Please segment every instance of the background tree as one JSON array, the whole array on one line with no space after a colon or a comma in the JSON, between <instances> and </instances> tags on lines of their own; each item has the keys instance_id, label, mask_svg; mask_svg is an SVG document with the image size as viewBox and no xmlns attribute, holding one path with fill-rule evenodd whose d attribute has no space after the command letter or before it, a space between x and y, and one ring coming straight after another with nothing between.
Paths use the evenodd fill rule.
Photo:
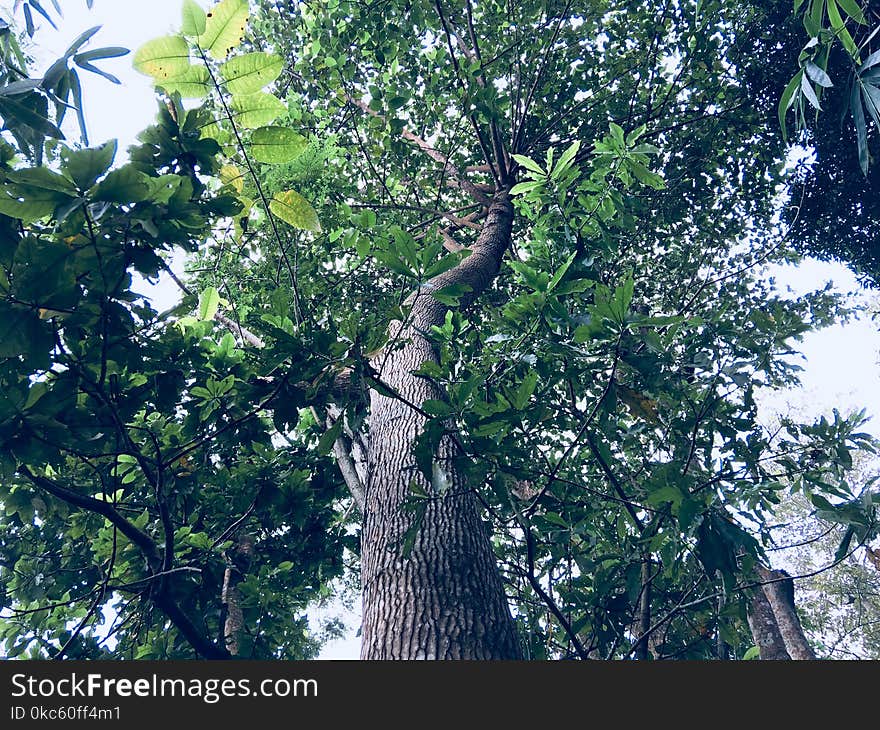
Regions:
<instances>
[{"instance_id":1,"label":"background tree","mask_svg":"<svg viewBox=\"0 0 880 730\"><path fill-rule=\"evenodd\" d=\"M755 389L794 383L796 367L785 357L805 331L834 320L839 305L827 290L794 301L777 295L760 275L761 263L792 256L779 214L793 197L777 118L746 82L774 40L763 2L603 3L257 3L247 32L248 3L224 0L208 14L186 1L181 34L151 42L135 54L135 66L154 77L163 99L158 125L145 132L128 165L107 174L113 148L60 152L55 170L6 160L3 213L9 232L4 304L20 335L4 354L4 578L8 598L7 649L35 655L199 656L301 656L315 648L298 615L357 557L364 597L364 658L742 657L751 644L746 610L780 495L786 490L823 497L838 520L859 513L845 550L874 536L875 495L847 483L852 450L871 447L857 414L769 431L758 422ZM183 305L161 315L130 291L130 269L154 277L175 244L195 253ZM102 608L113 605L116 621L100 628ZM203 108L187 109L179 98L205 99Z\"/></svg>"}]
</instances>

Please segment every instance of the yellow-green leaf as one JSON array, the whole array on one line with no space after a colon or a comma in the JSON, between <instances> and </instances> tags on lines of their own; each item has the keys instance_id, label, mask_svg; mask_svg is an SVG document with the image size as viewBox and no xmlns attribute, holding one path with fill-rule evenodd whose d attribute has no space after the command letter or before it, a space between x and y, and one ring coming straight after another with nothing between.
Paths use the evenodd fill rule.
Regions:
<instances>
[{"instance_id":1,"label":"yellow-green leaf","mask_svg":"<svg viewBox=\"0 0 880 730\"><path fill-rule=\"evenodd\" d=\"M204 10L193 0L184 0L182 12L183 19L181 28L181 32L186 36L197 36L203 34L206 28L206 15Z\"/></svg>"},{"instance_id":2,"label":"yellow-green leaf","mask_svg":"<svg viewBox=\"0 0 880 730\"><path fill-rule=\"evenodd\" d=\"M240 44L247 24L249 10L247 0L222 0L206 14L206 25L204 33L200 34L197 39L198 46L218 60L224 60L232 50Z\"/></svg>"},{"instance_id":3,"label":"yellow-green leaf","mask_svg":"<svg viewBox=\"0 0 880 730\"><path fill-rule=\"evenodd\" d=\"M190 66L181 74L169 79L159 81L161 86L170 93L176 92L180 94L182 98L190 98L195 99L207 97L210 87L210 74L205 66Z\"/></svg>"},{"instance_id":4,"label":"yellow-green leaf","mask_svg":"<svg viewBox=\"0 0 880 730\"><path fill-rule=\"evenodd\" d=\"M182 36L166 36L149 41L138 49L133 58L133 67L139 72L153 77L161 81L175 77L186 72L190 65L188 45Z\"/></svg>"},{"instance_id":5,"label":"yellow-green leaf","mask_svg":"<svg viewBox=\"0 0 880 730\"><path fill-rule=\"evenodd\" d=\"M284 65L283 59L279 55L259 52L254 52L234 57L222 65L220 69L228 90L232 95L249 94L260 90L265 86L275 80L280 74Z\"/></svg>"},{"instance_id":6,"label":"yellow-green leaf","mask_svg":"<svg viewBox=\"0 0 880 730\"><path fill-rule=\"evenodd\" d=\"M273 95L263 92L258 92L252 94L233 96L230 105L230 111L234 122L241 127L253 129L270 123L287 111L286 107L282 101Z\"/></svg>"},{"instance_id":7,"label":"yellow-green leaf","mask_svg":"<svg viewBox=\"0 0 880 730\"><path fill-rule=\"evenodd\" d=\"M298 156L307 145L307 140L301 135L287 127L275 126L267 126L256 129L251 137L250 150L253 158L263 163L276 164L290 162Z\"/></svg>"},{"instance_id":8,"label":"yellow-green leaf","mask_svg":"<svg viewBox=\"0 0 880 730\"><path fill-rule=\"evenodd\" d=\"M209 287L200 295L199 302L199 311L198 318L202 321L212 320L217 312L221 300L217 288Z\"/></svg>"},{"instance_id":9,"label":"yellow-green leaf","mask_svg":"<svg viewBox=\"0 0 880 730\"><path fill-rule=\"evenodd\" d=\"M283 192L277 193L270 202L270 211L279 218L294 227L315 232L321 232L321 226L316 212L309 202L293 189Z\"/></svg>"},{"instance_id":10,"label":"yellow-green leaf","mask_svg":"<svg viewBox=\"0 0 880 730\"><path fill-rule=\"evenodd\" d=\"M244 183L244 175L240 169L234 164L227 164L222 166L219 172L219 178L224 185L229 185L239 194L243 193Z\"/></svg>"}]
</instances>

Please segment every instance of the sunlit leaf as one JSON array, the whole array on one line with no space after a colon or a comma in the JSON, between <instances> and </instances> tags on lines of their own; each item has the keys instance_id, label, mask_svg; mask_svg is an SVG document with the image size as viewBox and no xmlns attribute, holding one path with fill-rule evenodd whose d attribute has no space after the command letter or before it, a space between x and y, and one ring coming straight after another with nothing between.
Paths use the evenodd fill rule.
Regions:
<instances>
[{"instance_id":1,"label":"sunlit leaf","mask_svg":"<svg viewBox=\"0 0 880 730\"><path fill-rule=\"evenodd\" d=\"M190 67L190 58L189 49L183 37L179 36L166 36L149 41L137 50L133 59L133 66L137 71L161 81L174 78L186 72Z\"/></svg>"},{"instance_id":2,"label":"sunlit leaf","mask_svg":"<svg viewBox=\"0 0 880 730\"><path fill-rule=\"evenodd\" d=\"M206 13L206 24L204 33L198 35L197 42L200 48L208 53L215 59L222 60L226 58L232 50L240 44L247 24L249 10L247 0L222 0Z\"/></svg>"},{"instance_id":3,"label":"sunlit leaf","mask_svg":"<svg viewBox=\"0 0 880 730\"><path fill-rule=\"evenodd\" d=\"M220 67L221 74L226 83L227 90L233 95L250 94L258 91L276 79L283 69L284 61L280 56L274 54L255 52L234 57Z\"/></svg>"},{"instance_id":4,"label":"sunlit leaf","mask_svg":"<svg viewBox=\"0 0 880 730\"><path fill-rule=\"evenodd\" d=\"M315 232L321 232L321 226L316 212L310 203L298 193L292 190L277 193L270 202L270 211L279 218L294 227Z\"/></svg>"},{"instance_id":5,"label":"sunlit leaf","mask_svg":"<svg viewBox=\"0 0 880 730\"><path fill-rule=\"evenodd\" d=\"M218 310L220 302L220 295L216 288L210 286L201 293L199 301L199 319L203 321L212 320Z\"/></svg>"},{"instance_id":6,"label":"sunlit leaf","mask_svg":"<svg viewBox=\"0 0 880 730\"><path fill-rule=\"evenodd\" d=\"M199 65L188 66L184 72L172 78L158 82L168 93L179 93L182 98L195 99L203 98L207 96L211 87L211 81L209 72L205 66Z\"/></svg>"},{"instance_id":7,"label":"sunlit leaf","mask_svg":"<svg viewBox=\"0 0 880 730\"><path fill-rule=\"evenodd\" d=\"M259 92L251 94L233 97L230 103L230 111L234 122L241 127L252 129L269 124L287 111L286 107L283 102L272 94Z\"/></svg>"},{"instance_id":8,"label":"sunlit leaf","mask_svg":"<svg viewBox=\"0 0 880 730\"><path fill-rule=\"evenodd\" d=\"M249 147L252 156L258 161L273 164L288 162L298 157L308 144L305 137L286 127L276 126L268 126L255 129L252 135Z\"/></svg>"},{"instance_id":9,"label":"sunlit leaf","mask_svg":"<svg viewBox=\"0 0 880 730\"><path fill-rule=\"evenodd\" d=\"M204 10L193 0L184 0L182 12L182 20L181 32L186 36L197 36L203 34L206 28L206 15Z\"/></svg>"}]
</instances>

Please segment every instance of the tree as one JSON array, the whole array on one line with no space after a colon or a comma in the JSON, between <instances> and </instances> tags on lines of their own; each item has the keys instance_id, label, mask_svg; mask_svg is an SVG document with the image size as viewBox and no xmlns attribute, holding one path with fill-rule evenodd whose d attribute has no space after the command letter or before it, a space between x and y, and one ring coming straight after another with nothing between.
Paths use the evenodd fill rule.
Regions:
<instances>
[{"instance_id":1,"label":"tree","mask_svg":"<svg viewBox=\"0 0 880 730\"><path fill-rule=\"evenodd\" d=\"M855 495L845 482L853 449L872 448L858 413L768 432L757 419L754 390L793 383L792 345L805 331L834 319L838 302L825 291L794 301L777 296L759 276L760 263L791 254L777 222L788 178L778 124L746 82L773 39L763 4L726 1L686 4L553 2L255 3L249 31L246 1L223 0L208 13L185 1L181 34L149 42L135 54L135 66L154 77L162 100L158 124L145 132L126 165L108 173L115 149L57 149L48 166L26 166L4 157L4 322L16 324L3 339L3 561L8 651L71 656L302 656L315 648L298 615L357 557L364 594L364 658L730 657L752 646L745 611L782 489L831 497L863 517L849 541L873 537L875 498ZM182 306L159 314L131 290L130 270L155 277L175 244L195 253ZM115 606L113 625L101 627L101 608Z\"/></svg>"}]
</instances>

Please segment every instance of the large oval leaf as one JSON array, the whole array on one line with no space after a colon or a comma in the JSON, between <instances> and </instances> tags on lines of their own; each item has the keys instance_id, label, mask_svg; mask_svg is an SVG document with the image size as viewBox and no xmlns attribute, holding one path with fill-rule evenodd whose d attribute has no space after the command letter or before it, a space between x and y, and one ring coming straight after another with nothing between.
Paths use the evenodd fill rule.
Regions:
<instances>
[{"instance_id":1,"label":"large oval leaf","mask_svg":"<svg viewBox=\"0 0 880 730\"><path fill-rule=\"evenodd\" d=\"M189 50L185 40L180 36L166 36L149 41L138 49L133 58L133 66L137 71L160 80L173 78L186 72L190 65Z\"/></svg>"},{"instance_id":2,"label":"large oval leaf","mask_svg":"<svg viewBox=\"0 0 880 730\"><path fill-rule=\"evenodd\" d=\"M222 65L220 69L228 90L232 95L248 94L259 91L277 78L283 69L284 61L279 55L257 52L234 57Z\"/></svg>"},{"instance_id":3,"label":"large oval leaf","mask_svg":"<svg viewBox=\"0 0 880 730\"><path fill-rule=\"evenodd\" d=\"M0 214L21 220L25 224L31 223L52 214L55 209L63 202L71 199L67 196L59 192L43 188L2 185L0 189Z\"/></svg>"},{"instance_id":4,"label":"large oval leaf","mask_svg":"<svg viewBox=\"0 0 880 730\"><path fill-rule=\"evenodd\" d=\"M204 33L198 36L197 41L200 48L207 52L216 59L221 60L225 59L233 49L240 44L247 24L249 8L247 0L222 0L206 14L206 24Z\"/></svg>"},{"instance_id":5,"label":"large oval leaf","mask_svg":"<svg viewBox=\"0 0 880 730\"><path fill-rule=\"evenodd\" d=\"M161 80L160 85L169 93L177 92L184 98L198 99L206 97L209 91L211 82L209 73L207 68L203 66L190 66L181 74L166 80Z\"/></svg>"},{"instance_id":6,"label":"large oval leaf","mask_svg":"<svg viewBox=\"0 0 880 730\"><path fill-rule=\"evenodd\" d=\"M293 189L283 192L277 193L270 202L270 211L279 218L294 227L315 232L321 232L321 226L316 212L309 202Z\"/></svg>"},{"instance_id":7,"label":"large oval leaf","mask_svg":"<svg viewBox=\"0 0 880 730\"><path fill-rule=\"evenodd\" d=\"M269 124L286 111L286 107L283 102L273 95L261 92L251 94L234 96L230 103L230 111L234 122L241 127L251 129Z\"/></svg>"},{"instance_id":8,"label":"large oval leaf","mask_svg":"<svg viewBox=\"0 0 880 730\"><path fill-rule=\"evenodd\" d=\"M250 149L253 158L260 162L274 164L290 162L298 156L307 145L307 141L303 136L288 128L279 126L266 126L255 130L251 138Z\"/></svg>"}]
</instances>

